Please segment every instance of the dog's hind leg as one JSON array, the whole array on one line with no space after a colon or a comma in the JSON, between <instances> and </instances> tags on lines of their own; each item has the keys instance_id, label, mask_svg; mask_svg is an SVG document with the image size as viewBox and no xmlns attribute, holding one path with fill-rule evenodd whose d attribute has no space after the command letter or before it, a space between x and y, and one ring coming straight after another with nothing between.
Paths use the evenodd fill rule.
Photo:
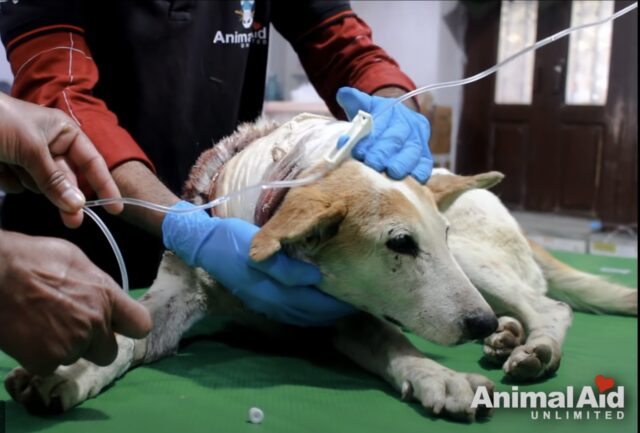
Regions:
<instances>
[{"instance_id":1,"label":"dog's hind leg","mask_svg":"<svg viewBox=\"0 0 640 433\"><path fill-rule=\"evenodd\" d=\"M150 311L154 325L152 331L145 339L135 340L123 336L117 335L118 353L113 363L105 367L99 367L92 363L82 359L71 365L59 367L52 375L45 377L34 376L21 368L14 369L5 379L5 387L13 398L34 413L47 414L63 412L94 396L131 368L143 362L150 362L176 352L181 336L198 320L203 317L208 308L207 297L200 284L201 280L196 271L190 268L176 257L169 254L164 257L156 280L150 289L140 300Z\"/></svg>"},{"instance_id":2,"label":"dog's hind leg","mask_svg":"<svg viewBox=\"0 0 640 433\"><path fill-rule=\"evenodd\" d=\"M419 401L426 410L435 415L443 415L462 420L469 421L488 415L489 411L484 407L472 408L471 404L476 390L479 386L486 386L489 393L493 393L493 384L489 379L477 374L456 372L447 368L424 356L402 333L398 328L370 315L361 314L341 320L337 323L334 345L339 351L367 370L382 377L400 393L402 399L409 400L413 398Z\"/></svg>"},{"instance_id":3,"label":"dog's hind leg","mask_svg":"<svg viewBox=\"0 0 640 433\"><path fill-rule=\"evenodd\" d=\"M548 284L548 295L552 298L566 302L576 310L594 313L616 314L637 316L638 290L612 283L601 277L577 270L559 261L535 242L529 240L535 261L540 267Z\"/></svg>"}]
</instances>

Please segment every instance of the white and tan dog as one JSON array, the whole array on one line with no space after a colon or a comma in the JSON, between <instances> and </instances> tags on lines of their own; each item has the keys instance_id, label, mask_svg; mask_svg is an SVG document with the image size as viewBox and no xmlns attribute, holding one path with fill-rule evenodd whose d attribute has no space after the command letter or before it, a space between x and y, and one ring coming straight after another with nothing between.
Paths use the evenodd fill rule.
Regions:
<instances>
[{"instance_id":1,"label":"white and tan dog","mask_svg":"<svg viewBox=\"0 0 640 433\"><path fill-rule=\"evenodd\" d=\"M252 244L252 259L263 260L282 248L289 254L315 263L325 275L320 289L359 308L363 312L335 323L334 346L361 366L385 379L407 399L415 398L431 412L469 420L485 415L486 411L469 407L477 386L493 387L490 381L481 375L453 371L423 356L402 333L399 326L435 343L452 344L484 338L484 355L502 364L506 374L519 381L547 376L559 367L563 339L571 321L570 305L581 310L606 313L637 315L637 292L567 267L527 240L514 219L496 196L484 189L499 182L503 175L494 172L468 177L455 176L445 170L436 170L425 188L412 179L396 182L356 161L347 161L317 182L290 190L252 191L215 209L217 215L239 217L263 226ZM148 338L136 341L118 336L119 354L113 365L101 368L82 360L45 378L31 377L22 369L14 370L4 382L13 398L35 411L66 410L95 395L133 366L174 354L183 333L206 314L231 314L262 332L286 335L292 330L251 311L201 269L191 269L176 256L166 252L156 280L141 302L151 311L155 326ZM187 183L185 198L200 204L260 181L301 177L318 169L319 162L350 124L318 116L301 115L281 126L267 123L247 124L201 156Z\"/></svg>"}]
</instances>

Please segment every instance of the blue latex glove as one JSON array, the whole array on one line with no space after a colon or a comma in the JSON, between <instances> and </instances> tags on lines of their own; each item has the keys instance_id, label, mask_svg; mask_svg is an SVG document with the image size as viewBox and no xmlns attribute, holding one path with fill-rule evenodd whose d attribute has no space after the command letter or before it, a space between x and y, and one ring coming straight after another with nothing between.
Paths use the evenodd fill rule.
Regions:
<instances>
[{"instance_id":1,"label":"blue latex glove","mask_svg":"<svg viewBox=\"0 0 640 433\"><path fill-rule=\"evenodd\" d=\"M210 217L204 210L190 213L169 213L165 216L162 227L164 246L173 251L189 265L203 268L225 287L238 297L250 308L280 322L301 326L319 326L330 325L337 319L356 311L354 307L336 299L311 286L321 283L322 275L318 268L311 264L291 258L280 252L268 259L259 263L251 261L249 254L252 239L259 230L257 226L239 219ZM174 204L173 209L193 208L193 204L183 201Z\"/></svg>"},{"instance_id":2,"label":"blue latex glove","mask_svg":"<svg viewBox=\"0 0 640 433\"><path fill-rule=\"evenodd\" d=\"M374 116L372 132L355 146L352 152L353 157L380 172L385 171L392 179L402 179L410 174L423 185L430 177L433 166L433 160L428 145L430 134L430 125L425 117L407 107L402 103L397 103L387 110L386 109L394 100L390 98L372 96L350 87L343 87L338 90L337 101L345 112L349 120L356 116L358 109L367 112ZM339 148L347 141L348 137L342 136L337 143Z\"/></svg>"}]
</instances>

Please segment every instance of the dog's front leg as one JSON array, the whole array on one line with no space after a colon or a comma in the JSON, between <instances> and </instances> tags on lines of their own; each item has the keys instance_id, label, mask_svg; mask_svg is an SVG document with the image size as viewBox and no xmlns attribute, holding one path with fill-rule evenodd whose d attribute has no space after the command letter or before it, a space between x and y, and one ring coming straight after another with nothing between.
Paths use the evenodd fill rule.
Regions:
<instances>
[{"instance_id":1,"label":"dog's front leg","mask_svg":"<svg viewBox=\"0 0 640 433\"><path fill-rule=\"evenodd\" d=\"M176 352L181 336L198 320L203 317L209 307L208 298L201 286L206 275L190 268L175 256L168 254L163 259L156 281L140 301L150 311L154 325L150 334L144 339L137 340L117 335L118 351L117 356L113 363L105 367L100 367L88 361L81 359L71 365L58 367L54 373L45 377L30 374L21 367L15 369L5 378L5 387L16 401L22 404L31 412L42 414L49 414L63 412L99 394L103 389L136 365L146 362L151 362Z\"/></svg>"},{"instance_id":2,"label":"dog's front leg","mask_svg":"<svg viewBox=\"0 0 640 433\"><path fill-rule=\"evenodd\" d=\"M140 353L139 345L142 340L134 340L130 338L117 335L118 352L115 360L109 365L105 367L100 367L82 358L71 365L58 367L51 375L44 377L32 375L20 367L16 368L9 373L5 379L5 387L14 400L22 404L32 413L42 415L55 414L63 412L86 400L95 396L105 387L127 372L131 367L136 357L136 350L140 358L144 353Z\"/></svg>"},{"instance_id":3,"label":"dog's front leg","mask_svg":"<svg viewBox=\"0 0 640 433\"><path fill-rule=\"evenodd\" d=\"M493 384L486 377L476 374L455 372L427 358L413 346L398 328L370 315L362 314L341 320L336 326L334 345L338 350L369 371L382 377L400 392L402 399L416 398L429 413L470 421L487 415L488 411L484 407L472 408L471 403L478 386L486 386L489 393L493 392Z\"/></svg>"}]
</instances>

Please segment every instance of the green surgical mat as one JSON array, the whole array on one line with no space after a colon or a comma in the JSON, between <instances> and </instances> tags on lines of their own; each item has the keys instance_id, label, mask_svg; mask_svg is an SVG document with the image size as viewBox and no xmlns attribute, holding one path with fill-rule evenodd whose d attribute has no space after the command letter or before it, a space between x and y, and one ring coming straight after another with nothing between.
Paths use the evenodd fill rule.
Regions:
<instances>
[{"instance_id":1,"label":"green surgical mat","mask_svg":"<svg viewBox=\"0 0 640 433\"><path fill-rule=\"evenodd\" d=\"M198 325L177 355L133 370L96 398L90 400L62 416L43 418L30 415L20 406L10 400L3 388L0 392L0 400L4 400L6 432L91 432L207 432L293 433L422 432L499 432L520 433L550 430L562 432L637 432L637 318L576 314L564 345L564 354L560 368L555 376L541 382L518 386L523 391L563 391L568 384L579 390L585 385L594 386L594 377L599 374L614 378L616 384L625 386L624 420L532 420L529 409L497 409L487 421L469 424L429 417L418 404L400 401L398 393L380 379L367 373L310 337L309 348L270 349L256 334L236 331L222 320L212 320ZM481 361L481 345L471 343L456 347L440 347L410 335L413 342L434 360L455 370L481 373L493 380L498 391L511 391L511 384L504 382L501 369L487 368ZM558 258L577 268L608 276L612 280L636 288L637 260L562 253L554 253ZM265 414L262 424L248 423L248 412L251 407L259 407ZM5 376L15 365L15 361L0 352L0 373Z\"/></svg>"}]
</instances>

